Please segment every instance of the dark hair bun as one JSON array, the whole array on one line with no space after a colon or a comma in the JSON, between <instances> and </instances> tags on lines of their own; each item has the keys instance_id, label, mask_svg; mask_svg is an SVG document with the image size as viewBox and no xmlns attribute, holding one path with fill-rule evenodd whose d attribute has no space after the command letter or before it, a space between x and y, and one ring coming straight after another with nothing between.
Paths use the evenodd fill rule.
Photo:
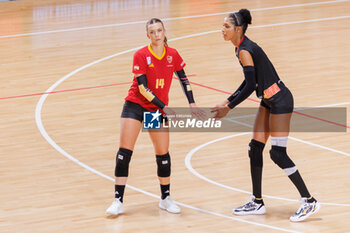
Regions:
<instances>
[{"instance_id":1,"label":"dark hair bun","mask_svg":"<svg viewBox=\"0 0 350 233\"><path fill-rule=\"evenodd\" d=\"M252 18L249 10L245 9L241 9L240 11L239 9L239 15L240 13L243 18L244 23L251 24Z\"/></svg>"}]
</instances>

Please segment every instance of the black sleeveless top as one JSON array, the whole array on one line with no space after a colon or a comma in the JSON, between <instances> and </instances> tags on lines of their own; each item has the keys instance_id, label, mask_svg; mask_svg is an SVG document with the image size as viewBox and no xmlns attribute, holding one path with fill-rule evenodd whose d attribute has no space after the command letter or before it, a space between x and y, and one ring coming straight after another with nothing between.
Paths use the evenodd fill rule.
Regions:
<instances>
[{"instance_id":1,"label":"black sleeveless top","mask_svg":"<svg viewBox=\"0 0 350 233\"><path fill-rule=\"evenodd\" d=\"M261 47L254 42L249 39L248 37L244 36L242 41L239 46L235 48L237 58L239 58L239 53L241 50L245 50L249 52L252 58L254 63L256 83L257 85L256 89L256 94L258 98L263 99L263 91L268 88L272 85L280 80L278 75L274 67L269 59Z\"/></svg>"}]
</instances>

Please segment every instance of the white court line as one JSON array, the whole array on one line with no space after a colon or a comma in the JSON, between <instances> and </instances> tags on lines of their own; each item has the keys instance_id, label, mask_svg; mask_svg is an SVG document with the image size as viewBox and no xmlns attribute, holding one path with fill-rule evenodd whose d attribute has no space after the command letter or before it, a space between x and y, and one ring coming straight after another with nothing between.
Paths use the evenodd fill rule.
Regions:
<instances>
[{"instance_id":1,"label":"white court line","mask_svg":"<svg viewBox=\"0 0 350 233\"><path fill-rule=\"evenodd\" d=\"M277 26L289 25L293 24L306 23L314 22L327 21L331 20L346 19L350 18L350 16L340 16L336 17L332 17L324 18L315 19L305 20L295 21L280 23L273 24L261 25L248 27L251 28L261 28Z\"/></svg>"},{"instance_id":2,"label":"white court line","mask_svg":"<svg viewBox=\"0 0 350 233\"><path fill-rule=\"evenodd\" d=\"M41 112L42 106L46 98L46 97L40 99L37 105L35 114L37 126L40 132L43 136L49 143L52 146L60 153L67 158L75 163L91 172L96 174L106 179L114 182L114 178L108 176L85 164L72 156L55 143L55 141L49 136L44 127L42 121L41 116ZM246 220L239 218L226 215L203 209L190 205L176 201L177 204L184 207L202 212L208 214L232 220L262 227L285 232L300 233L296 231L273 226ZM161 197L154 194L138 188L130 185L126 185L128 188L146 195L152 197L159 199Z\"/></svg>"},{"instance_id":3,"label":"white court line","mask_svg":"<svg viewBox=\"0 0 350 233\"><path fill-rule=\"evenodd\" d=\"M340 154L350 157L350 154L339 150L333 149L329 147L324 146L317 144L306 141L293 137L289 136L290 139L300 142L316 147L326 150Z\"/></svg>"},{"instance_id":4,"label":"white court line","mask_svg":"<svg viewBox=\"0 0 350 233\"><path fill-rule=\"evenodd\" d=\"M0 39L5 38L10 38L26 36L31 36L49 34L53 33L66 32L95 29L113 27L121 26L138 24L147 22L147 20L143 20L139 21L121 23L103 25L91 26L81 27L66 29L53 30L47 31L27 33L18 34L10 35L6 35L0 36ZM260 11L280 9L286 8L290 8L308 6L327 4L346 2L350 1L350 0L335 0L333 1L329 1L309 3L301 4L297 4L281 6L263 8L251 9L252 13L254 11ZM164 21L170 21L182 19L187 19L214 16L228 14L232 12L220 12L222 13L217 13L197 15L191 16L177 17L161 19Z\"/></svg>"},{"instance_id":5,"label":"white court line","mask_svg":"<svg viewBox=\"0 0 350 233\"><path fill-rule=\"evenodd\" d=\"M305 20L286 22L284 22L272 24L263 25L253 26L248 27L251 29L258 28L262 28L278 26L290 25L304 23L320 22L325 21L337 20L342 19L346 19L350 18L350 16L340 16L336 17L322 18L315 19ZM221 30L213 30L211 31L203 32L179 37L167 40L170 41L168 42L189 38L200 36L208 34L221 32Z\"/></svg>"},{"instance_id":6,"label":"white court line","mask_svg":"<svg viewBox=\"0 0 350 233\"><path fill-rule=\"evenodd\" d=\"M255 117L257 115L255 114L246 114L248 115L244 115L232 117L229 119L234 120L244 118L244 119L252 117Z\"/></svg>"},{"instance_id":7,"label":"white court line","mask_svg":"<svg viewBox=\"0 0 350 233\"><path fill-rule=\"evenodd\" d=\"M349 105L350 103L350 102L342 102L344 103L339 103L324 105L316 106L313 108L319 108L328 107L332 107L344 105Z\"/></svg>"},{"instance_id":8,"label":"white court line","mask_svg":"<svg viewBox=\"0 0 350 233\"><path fill-rule=\"evenodd\" d=\"M289 138L296 141L312 146L326 150L340 154L350 157L350 155L349 153L338 150L328 147L317 144L300 139L290 136L287 137ZM230 121L237 124L251 128L253 128L253 125L246 123L235 120L231 118L225 118L225 120Z\"/></svg>"},{"instance_id":9,"label":"white court line","mask_svg":"<svg viewBox=\"0 0 350 233\"><path fill-rule=\"evenodd\" d=\"M48 94L42 95L37 104L35 112L35 117L37 126L40 132L47 142L60 153L67 158L82 167L100 176L109 180L113 180L114 179L96 170L81 162L66 152L60 147L56 144L54 140L49 136L44 127L42 121L41 117L41 113L42 107L48 95ZM83 66L71 72L57 81L51 86L47 89L46 93L52 92L56 87L69 78L79 72L83 70L96 64L114 57L131 52L137 50L144 46L139 46L141 47L134 48L117 53L97 60ZM237 221L268 228L288 232L297 232L291 230L258 223L237 218L216 213L202 209L177 202L179 205L206 213L230 219ZM193 37L208 34L215 31L211 31L209 32L204 32L172 39L168 41L173 41L181 39ZM152 197L159 198L159 197L153 194L129 185L127 187L144 194ZM321 18L320 21L324 21Z\"/></svg>"},{"instance_id":10,"label":"white court line","mask_svg":"<svg viewBox=\"0 0 350 233\"><path fill-rule=\"evenodd\" d=\"M224 140L235 137L242 136L249 134L251 134L251 132L247 133L246 131L245 133L241 133L233 135L231 135L219 138L208 142L198 146L190 151L186 156L185 159L185 165L191 173L192 173L199 178L206 181L207 182L218 186L227 189L238 192L249 194L251 195L251 192L225 185L212 180L204 176L199 173L192 167L191 163L191 159L196 152L208 145ZM350 156L350 154L348 153L337 150L306 141L292 137L289 136L290 139L307 144L312 146L331 151L332 152L338 153L342 154L346 156ZM263 195L263 197L280 200L294 202L300 202L297 200L280 197L268 195ZM343 206L350 207L350 204L329 203L327 202L321 202L319 203L323 205L338 206ZM226 119L233 122L239 124L252 128L253 128L253 126L245 123L229 119Z\"/></svg>"},{"instance_id":11,"label":"white court line","mask_svg":"<svg viewBox=\"0 0 350 233\"><path fill-rule=\"evenodd\" d=\"M96 174L106 179L114 182L114 178L106 175L83 163L77 159L72 156L55 143L55 142L47 133L43 125L41 117L41 112L42 106L46 98L41 98L37 105L36 111L35 113L37 126L40 132L43 136L57 151L70 160L86 169L91 172ZM258 226L285 232L291 232L296 233L299 231L295 231L278 227L273 226L246 220L239 218L226 215L203 209L190 205L176 201L177 204L184 207L202 212L208 214L216 216L241 222ZM159 196L130 185L126 185L128 188L146 195L152 197L159 199Z\"/></svg>"},{"instance_id":12,"label":"white court line","mask_svg":"<svg viewBox=\"0 0 350 233\"><path fill-rule=\"evenodd\" d=\"M252 128L254 127L250 124L238 121L231 118L224 118L224 120L230 121L237 124L251 128Z\"/></svg>"},{"instance_id":13,"label":"white court line","mask_svg":"<svg viewBox=\"0 0 350 233\"><path fill-rule=\"evenodd\" d=\"M44 127L42 122L41 113L42 107L48 95L49 94L45 94L41 96L41 97L36 107L35 114L36 123L39 130L42 135L49 144L60 153L68 159L91 172L96 174L108 180L114 181L114 179L94 169L75 158L68 153L59 146L56 143L48 134ZM281 231L288 232L299 232L291 230L264 224L246 220L239 218L225 215L207 210L196 207L180 202L175 202L181 206L202 212L208 214L245 223L263 227ZM48 89L47 92L48 93L54 90L57 86L70 77L82 70L92 65L108 59L125 53L130 52L130 50L125 51L116 54L96 61L88 64L70 73L59 80ZM146 195L159 199L159 196L130 185L126 186L131 189ZM131 49L132 51L140 48L134 48L136 49Z\"/></svg>"},{"instance_id":14,"label":"white court line","mask_svg":"<svg viewBox=\"0 0 350 233\"><path fill-rule=\"evenodd\" d=\"M349 105L350 103L350 102L341 102L343 103L338 103L332 104L322 105L311 107L295 107L294 109L295 111L299 111L309 109L322 108L333 107L345 105Z\"/></svg>"}]
</instances>

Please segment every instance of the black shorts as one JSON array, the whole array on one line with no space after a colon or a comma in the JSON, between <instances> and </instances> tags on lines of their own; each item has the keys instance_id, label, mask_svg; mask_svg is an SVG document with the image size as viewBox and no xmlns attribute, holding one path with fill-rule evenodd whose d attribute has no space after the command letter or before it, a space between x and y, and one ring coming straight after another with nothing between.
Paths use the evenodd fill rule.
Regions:
<instances>
[{"instance_id":1,"label":"black shorts","mask_svg":"<svg viewBox=\"0 0 350 233\"><path fill-rule=\"evenodd\" d=\"M122 118L131 118L140 121L141 123L143 122L143 118L144 112L148 112L150 111L144 108L140 105L136 103L128 101L127 100L124 104L123 109L121 115ZM163 122L163 118L166 123L168 120L166 116L162 115L160 120Z\"/></svg>"},{"instance_id":2,"label":"black shorts","mask_svg":"<svg viewBox=\"0 0 350 233\"><path fill-rule=\"evenodd\" d=\"M294 108L294 102L292 94L288 88L280 81L278 84L280 91L270 98L268 99L262 99L260 103L260 106L262 106L270 110L270 113L275 114L281 114L292 113Z\"/></svg>"}]
</instances>

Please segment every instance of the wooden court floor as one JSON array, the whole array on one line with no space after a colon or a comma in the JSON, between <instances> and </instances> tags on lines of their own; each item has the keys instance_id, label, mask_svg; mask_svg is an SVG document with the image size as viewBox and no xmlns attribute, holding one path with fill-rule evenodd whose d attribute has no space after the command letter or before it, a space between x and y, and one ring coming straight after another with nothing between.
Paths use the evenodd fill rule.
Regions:
<instances>
[{"instance_id":1,"label":"wooden court floor","mask_svg":"<svg viewBox=\"0 0 350 233\"><path fill-rule=\"evenodd\" d=\"M263 1L187 0L172 1L168 0L24 0L10 2L0 2L0 72L1 76L0 117L0 232L313 232L350 232L350 145L349 124L342 126L343 132L291 132L288 147L289 154L297 165L310 191L322 204L320 212L302 223L290 223L289 218L298 207L298 193L286 176L269 158L269 142L264 153L263 191L267 210L266 215L238 217L231 215L231 209L245 203L251 190L247 146L251 137L249 126L246 132L207 133L180 132L171 134L172 176L171 189L172 197L182 205L182 213L176 216L158 209L159 186L156 175L156 166L153 148L147 133L140 133L130 167L130 175L124 200L125 214L112 219L104 214L114 195L113 179L115 156L119 143L120 112L131 81L132 55L136 49L149 43L145 31L145 21L153 17L164 19L170 46L176 48L187 63L186 71L189 75L197 104L202 107L212 107L223 100L239 85L243 78L232 44L223 41L220 31L225 14L244 8L252 10L253 23L246 34L260 44L273 62L281 78L294 94L295 106L310 107L318 106L347 108L347 121L349 122L350 88L350 0L267 0ZM170 94L170 107L187 107L186 99L178 82L174 80ZM257 107L255 94L242 103L241 107ZM251 125L255 117L249 117L243 121Z\"/></svg>"}]
</instances>

